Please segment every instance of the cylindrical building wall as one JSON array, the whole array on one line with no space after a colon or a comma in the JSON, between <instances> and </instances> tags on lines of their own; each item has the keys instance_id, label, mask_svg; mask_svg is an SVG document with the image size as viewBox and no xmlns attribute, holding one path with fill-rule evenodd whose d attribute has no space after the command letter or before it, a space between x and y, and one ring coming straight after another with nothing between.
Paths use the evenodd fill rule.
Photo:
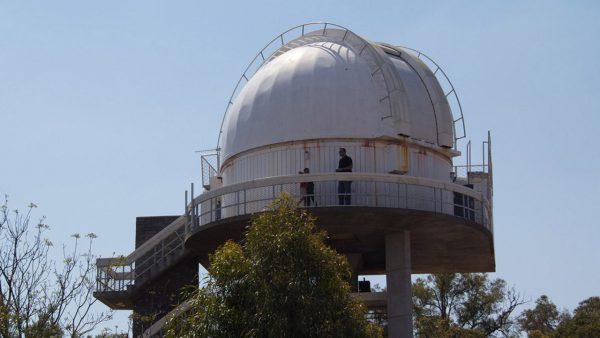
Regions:
<instances>
[{"instance_id":1,"label":"cylindrical building wall","mask_svg":"<svg viewBox=\"0 0 600 338\"><path fill-rule=\"evenodd\" d=\"M432 146L423 146L410 142L347 139L347 140L300 141L274 145L251 150L230 158L222 165L221 172L224 185L228 185L248 181L259 178L290 175L296 174L308 167L311 173L324 173L335 172L339 159L338 150L342 147L346 149L348 155L353 159L353 172L402 174L418 177L423 177L445 181L450 181L450 173L452 169L452 163L447 149L438 148L438 152Z\"/></svg>"}]
</instances>

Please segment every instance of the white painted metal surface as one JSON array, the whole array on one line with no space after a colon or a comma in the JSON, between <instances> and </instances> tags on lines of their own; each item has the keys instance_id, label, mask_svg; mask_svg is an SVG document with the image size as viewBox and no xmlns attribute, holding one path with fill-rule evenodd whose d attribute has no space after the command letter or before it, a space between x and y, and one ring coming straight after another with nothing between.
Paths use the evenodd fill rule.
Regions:
<instances>
[{"instance_id":1,"label":"white painted metal surface","mask_svg":"<svg viewBox=\"0 0 600 338\"><path fill-rule=\"evenodd\" d=\"M348 154L353 160L353 171L365 173L396 173L419 177L425 177L449 182L452 168L448 149L423 145L409 141L401 142L379 140L373 141L326 139L328 140L291 142L263 147L249 151L229 159L222 168L221 173L224 185L234 184L260 178L295 174L307 167L311 173L333 173L337 167L339 159L338 151L340 147L346 148Z\"/></svg>"},{"instance_id":2,"label":"white painted metal surface","mask_svg":"<svg viewBox=\"0 0 600 338\"><path fill-rule=\"evenodd\" d=\"M397 56L386 54L380 46L355 36L352 40L344 30L328 29L324 35L318 32L308 34L285 45L266 62L249 81L236 98L224 119L221 156L224 161L241 152L283 142L335 138L365 139L370 140L380 138L400 140L399 134L437 146L453 147L452 114L436 78L426 65L405 51L397 52Z\"/></svg>"}]
</instances>

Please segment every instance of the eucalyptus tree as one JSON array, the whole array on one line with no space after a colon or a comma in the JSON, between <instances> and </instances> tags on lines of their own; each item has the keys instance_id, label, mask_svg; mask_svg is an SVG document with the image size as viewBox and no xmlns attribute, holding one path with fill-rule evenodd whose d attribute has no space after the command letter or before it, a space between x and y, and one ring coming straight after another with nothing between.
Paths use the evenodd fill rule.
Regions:
<instances>
[{"instance_id":1,"label":"eucalyptus tree","mask_svg":"<svg viewBox=\"0 0 600 338\"><path fill-rule=\"evenodd\" d=\"M516 308L526 302L514 289L508 288L505 281L501 279L489 279L488 274L470 273L449 273L447 274L435 274L422 278L418 278L413 284L413 305L416 336L421 337L492 337L496 336L507 337L518 336L518 328L513 313Z\"/></svg>"},{"instance_id":2,"label":"eucalyptus tree","mask_svg":"<svg viewBox=\"0 0 600 338\"><path fill-rule=\"evenodd\" d=\"M194 291L189 299L190 310L183 315L171 319L167 326L167 336L172 337L371 337L382 335L381 329L365 320L365 306L352 297L347 279L351 275L348 261L325 244L326 233L315 229L315 219L306 212L297 209L297 202L288 195L283 195L268 207L267 211L255 215L242 243L226 242L211 256L206 286Z\"/></svg>"}]
</instances>

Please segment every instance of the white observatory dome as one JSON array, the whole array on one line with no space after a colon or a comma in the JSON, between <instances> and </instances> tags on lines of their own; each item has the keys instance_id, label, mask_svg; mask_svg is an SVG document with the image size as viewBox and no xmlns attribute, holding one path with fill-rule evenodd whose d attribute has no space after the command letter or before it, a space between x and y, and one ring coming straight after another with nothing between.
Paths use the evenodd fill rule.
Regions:
<instances>
[{"instance_id":1,"label":"white observatory dome","mask_svg":"<svg viewBox=\"0 0 600 338\"><path fill-rule=\"evenodd\" d=\"M221 155L223 160L245 151L286 142L331 139L403 139L407 137L429 145L451 148L454 140L452 115L444 94L435 76L423 62L404 49L369 42L357 36L353 39L342 37L343 31L331 28L326 35L307 35L288 43L275 52L250 79L234 101L224 118Z\"/></svg>"}]
</instances>

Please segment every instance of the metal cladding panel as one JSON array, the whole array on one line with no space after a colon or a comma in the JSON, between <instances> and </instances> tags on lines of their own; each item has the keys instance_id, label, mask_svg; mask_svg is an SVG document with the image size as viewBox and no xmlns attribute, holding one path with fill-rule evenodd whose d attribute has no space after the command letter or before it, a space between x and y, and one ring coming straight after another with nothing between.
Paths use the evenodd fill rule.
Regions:
<instances>
[{"instance_id":1,"label":"metal cladding panel","mask_svg":"<svg viewBox=\"0 0 600 338\"><path fill-rule=\"evenodd\" d=\"M330 43L316 43L293 49L275 59L259 70L239 94L225 119L223 134L224 141L222 157L226 159L245 150L286 141L327 138L373 138L388 134L395 135L381 120L382 103L368 64L351 49L341 45Z\"/></svg>"},{"instance_id":2,"label":"metal cladding panel","mask_svg":"<svg viewBox=\"0 0 600 338\"><path fill-rule=\"evenodd\" d=\"M448 147L452 147L454 142L453 119L452 113L445 94L436 77L426 64L406 50L402 48L398 47L400 50L404 51L401 58L404 63L409 65L413 70L413 74L418 76L427 91L428 98L433 108L437 136L436 143L441 146ZM391 59L398 60L399 58L390 55ZM394 63L398 66L397 62Z\"/></svg>"},{"instance_id":3,"label":"metal cladding panel","mask_svg":"<svg viewBox=\"0 0 600 338\"><path fill-rule=\"evenodd\" d=\"M430 143L437 144L438 139L437 134L437 125L436 116L432 100L424 83L412 67L403 60L393 56L389 56L397 70L406 90L406 100L410 114L411 125L410 136L413 138L422 140Z\"/></svg>"},{"instance_id":4,"label":"metal cladding panel","mask_svg":"<svg viewBox=\"0 0 600 338\"><path fill-rule=\"evenodd\" d=\"M230 106L224 118L221 140L221 157L224 161L246 151L280 143L319 139L352 138L370 139L383 138L400 140L403 136L444 147L452 147L454 142L453 117L444 93L434 74L423 62L402 48L387 50L380 44L373 43L349 31L341 29L323 29L304 34L277 49L251 77Z\"/></svg>"},{"instance_id":5,"label":"metal cladding panel","mask_svg":"<svg viewBox=\"0 0 600 338\"><path fill-rule=\"evenodd\" d=\"M300 142L286 145L272 146L245 153L227 161L222 169L223 184L227 185L250 181L259 178L278 176L294 175L308 167L311 173L322 173L335 172L340 158L338 152L340 147L346 148L348 154L353 160L353 172L392 173L404 173L411 176L432 178L446 181L450 180L451 163L450 159L434 151L429 150L423 146L379 141L330 141Z\"/></svg>"}]
</instances>

